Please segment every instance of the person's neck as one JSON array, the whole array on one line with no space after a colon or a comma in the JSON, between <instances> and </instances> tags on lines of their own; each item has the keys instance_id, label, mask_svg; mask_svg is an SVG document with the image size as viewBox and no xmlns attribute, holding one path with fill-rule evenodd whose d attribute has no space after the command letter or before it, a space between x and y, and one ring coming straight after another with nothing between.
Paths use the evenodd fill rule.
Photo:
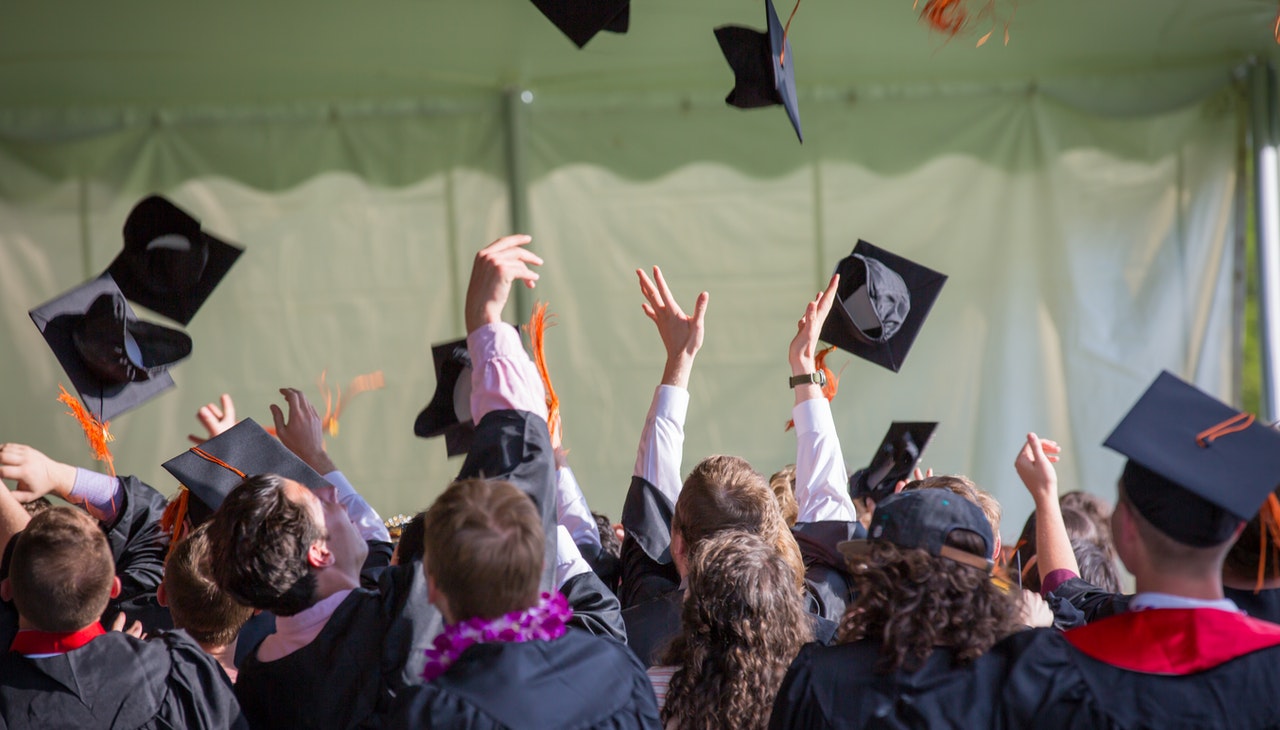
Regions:
<instances>
[{"instance_id":1,"label":"person's neck","mask_svg":"<svg viewBox=\"0 0 1280 730\"><path fill-rule=\"evenodd\" d=\"M234 661L238 638L225 645L216 645L204 643L200 643L201 648L209 655L216 660L234 685L238 674Z\"/></svg>"},{"instance_id":2,"label":"person's neck","mask_svg":"<svg viewBox=\"0 0 1280 730\"><path fill-rule=\"evenodd\" d=\"M318 572L315 596L315 603L321 601L339 592L358 588L360 584L358 575L353 575L338 568L331 568Z\"/></svg>"},{"instance_id":3,"label":"person's neck","mask_svg":"<svg viewBox=\"0 0 1280 730\"><path fill-rule=\"evenodd\" d=\"M1224 599L1223 584L1220 575L1172 575L1165 573L1156 573L1151 575L1135 575L1135 587L1137 593L1159 593L1206 601Z\"/></svg>"}]
</instances>

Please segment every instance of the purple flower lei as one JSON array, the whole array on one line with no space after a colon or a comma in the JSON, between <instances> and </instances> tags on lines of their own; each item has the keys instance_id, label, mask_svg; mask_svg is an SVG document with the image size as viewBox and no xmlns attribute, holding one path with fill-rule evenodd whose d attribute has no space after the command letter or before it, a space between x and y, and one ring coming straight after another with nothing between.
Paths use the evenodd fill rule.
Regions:
<instances>
[{"instance_id":1,"label":"purple flower lei","mask_svg":"<svg viewBox=\"0 0 1280 730\"><path fill-rule=\"evenodd\" d=\"M465 650L474 644L499 642L518 643L534 640L552 640L565 635L567 622L573 615L566 598L558 592L552 593L543 592L535 605L525 610L515 611L494 619L473 618L447 626L434 640L433 647L424 651L427 659L422 678L429 683L443 674Z\"/></svg>"}]
</instances>

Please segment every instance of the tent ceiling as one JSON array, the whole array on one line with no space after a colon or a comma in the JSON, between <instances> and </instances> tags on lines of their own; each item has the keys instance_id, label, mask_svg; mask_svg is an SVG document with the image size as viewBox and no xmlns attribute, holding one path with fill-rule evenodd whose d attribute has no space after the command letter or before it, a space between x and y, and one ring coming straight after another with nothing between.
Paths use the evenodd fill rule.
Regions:
<instances>
[{"instance_id":1,"label":"tent ceiling","mask_svg":"<svg viewBox=\"0 0 1280 730\"><path fill-rule=\"evenodd\" d=\"M12 109L131 105L158 106L434 97L490 91L515 84L550 92L580 92L667 90L727 91L732 82L711 30L722 23L763 26L763 4L755 0L634 0L629 35L602 34L580 52L525 0L375 0L371 2L319 2L296 0L202 4L133 0L108 5L84 0L53 3L7 3L0 11L0 107ZM809 0L801 6L791 30L801 90L869 84L1013 80L1139 72L1181 67L1232 67L1251 54L1277 54L1271 31L1277 0L1021 0L1013 23L1010 44L1004 48L999 29L985 47L975 49L976 34L947 43L921 26L909 0ZM792 5L782 0L778 12L785 17Z\"/></svg>"}]
</instances>

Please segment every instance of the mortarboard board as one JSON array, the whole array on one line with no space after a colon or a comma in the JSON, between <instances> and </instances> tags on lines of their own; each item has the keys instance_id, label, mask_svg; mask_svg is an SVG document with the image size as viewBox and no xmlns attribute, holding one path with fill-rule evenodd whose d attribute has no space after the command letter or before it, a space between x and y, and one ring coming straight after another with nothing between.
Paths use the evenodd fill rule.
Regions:
<instances>
[{"instance_id":1,"label":"mortarboard board","mask_svg":"<svg viewBox=\"0 0 1280 730\"><path fill-rule=\"evenodd\" d=\"M803 141L796 94L793 54L783 26L771 0L765 0L767 30L763 32L740 26L722 26L715 29L715 34L724 55L735 75L735 85L726 98L726 103L736 107L747 109L783 104L799 140Z\"/></svg>"},{"instance_id":2,"label":"mortarboard board","mask_svg":"<svg viewBox=\"0 0 1280 730\"><path fill-rule=\"evenodd\" d=\"M432 353L437 382L436 389L429 403L415 420L414 434L425 439L443 435L445 439L447 455L451 457L466 453L470 450L475 432L475 425L470 412L471 361L465 338L432 345Z\"/></svg>"},{"instance_id":3,"label":"mortarboard board","mask_svg":"<svg viewBox=\"0 0 1280 730\"><path fill-rule=\"evenodd\" d=\"M228 494L248 476L263 474L274 474L297 482L313 490L330 486L325 479L251 419L246 418L227 431L166 461L162 466L193 494L204 510L188 508L192 523L198 525L219 507Z\"/></svg>"},{"instance_id":4,"label":"mortarboard board","mask_svg":"<svg viewBox=\"0 0 1280 730\"><path fill-rule=\"evenodd\" d=\"M560 30L580 48L584 47L596 34L602 30L618 33L625 33L629 26L629 0L533 0L533 4Z\"/></svg>"},{"instance_id":5,"label":"mortarboard board","mask_svg":"<svg viewBox=\"0 0 1280 730\"><path fill-rule=\"evenodd\" d=\"M911 477L938 424L934 422L893 422L867 467L854 473L849 480L850 497L869 497L878 504L892 492L897 482Z\"/></svg>"},{"instance_id":6,"label":"mortarboard board","mask_svg":"<svg viewBox=\"0 0 1280 730\"><path fill-rule=\"evenodd\" d=\"M987 572L993 570L993 564L989 557L994 543L990 523L979 506L965 498L943 489L920 489L890 495L881 503L877 504L866 539L846 541L837 545L838 550L848 559L865 554L873 542L882 541L904 548L924 550L933 556L944 557ZM956 529L971 531L983 539L986 546L981 556L945 544L947 537Z\"/></svg>"},{"instance_id":7,"label":"mortarboard board","mask_svg":"<svg viewBox=\"0 0 1280 730\"><path fill-rule=\"evenodd\" d=\"M833 307L822 329L821 337L824 341L895 372L899 371L917 335L946 281L947 276L859 239L852 253L838 263L836 270L840 275L837 306Z\"/></svg>"},{"instance_id":8,"label":"mortarboard board","mask_svg":"<svg viewBox=\"0 0 1280 730\"><path fill-rule=\"evenodd\" d=\"M241 253L241 249L202 231L199 221L161 196L153 195L139 202L130 213L124 225L124 248L108 269L127 299L184 325L189 322Z\"/></svg>"},{"instance_id":9,"label":"mortarboard board","mask_svg":"<svg viewBox=\"0 0 1280 730\"><path fill-rule=\"evenodd\" d=\"M1196 547L1207 547L1227 541L1241 521L1248 521L1280 483L1280 433L1243 414L1167 372L1160 374L1103 444L1129 458L1122 479L1125 495L1139 513L1160 531L1179 542Z\"/></svg>"},{"instance_id":10,"label":"mortarboard board","mask_svg":"<svg viewBox=\"0 0 1280 730\"><path fill-rule=\"evenodd\" d=\"M174 381L167 371L168 367L191 354L192 342L185 333L138 320L110 275L105 274L76 287L30 311L30 316L71 381L87 411L100 421L108 421L173 387Z\"/></svg>"}]
</instances>

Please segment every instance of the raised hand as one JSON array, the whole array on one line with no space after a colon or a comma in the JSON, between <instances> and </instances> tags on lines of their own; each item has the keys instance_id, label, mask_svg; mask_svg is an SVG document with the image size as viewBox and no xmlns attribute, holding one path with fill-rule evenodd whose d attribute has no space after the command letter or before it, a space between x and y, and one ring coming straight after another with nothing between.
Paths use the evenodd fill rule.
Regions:
<instances>
[{"instance_id":1,"label":"raised hand","mask_svg":"<svg viewBox=\"0 0 1280 730\"><path fill-rule=\"evenodd\" d=\"M66 499L75 483L76 470L73 466L55 461L41 452L25 444L8 443L0 445L0 478L16 481L17 490L12 493L18 503L29 503L51 493Z\"/></svg>"},{"instance_id":2,"label":"raised hand","mask_svg":"<svg viewBox=\"0 0 1280 730\"><path fill-rule=\"evenodd\" d=\"M1028 433L1026 442L1020 450L1015 462L1015 468L1019 476L1038 506L1045 501L1057 502L1057 475L1053 464L1057 462L1062 448L1054 441L1039 438L1035 433Z\"/></svg>"},{"instance_id":3,"label":"raised hand","mask_svg":"<svg viewBox=\"0 0 1280 730\"><path fill-rule=\"evenodd\" d=\"M798 331L790 344L788 356L793 375L800 375L814 372L818 340L826 319L836 298L839 281L839 274L832 276L827 288L807 304L805 312L798 322Z\"/></svg>"},{"instance_id":4,"label":"raised hand","mask_svg":"<svg viewBox=\"0 0 1280 730\"><path fill-rule=\"evenodd\" d=\"M701 292L696 301L693 315L686 314L676 301L665 281L660 268L655 265L652 280L640 269L636 270L642 293L646 300L642 305L643 312L655 323L667 353L667 362L663 377L663 384L686 388L694 360L703 343L705 315L709 301L709 292Z\"/></svg>"},{"instance_id":5,"label":"raised hand","mask_svg":"<svg viewBox=\"0 0 1280 730\"><path fill-rule=\"evenodd\" d=\"M529 235L511 235L496 240L477 253L474 262L465 302L465 315L468 334L484 325L500 322L502 313L509 296L512 283L520 279L531 290L539 278L539 274L528 267L543 264L542 259L524 247L533 240Z\"/></svg>"},{"instance_id":6,"label":"raised hand","mask_svg":"<svg viewBox=\"0 0 1280 730\"><path fill-rule=\"evenodd\" d=\"M210 403L201 407L197 413L197 418L208 433L208 437L202 437L192 434L188 436L189 440L198 446L208 439L214 438L236 425L237 421L234 404L229 394L222 394L220 398L220 404Z\"/></svg>"},{"instance_id":7,"label":"raised hand","mask_svg":"<svg viewBox=\"0 0 1280 730\"><path fill-rule=\"evenodd\" d=\"M315 470L322 475L337 470L325 449L323 438L323 420L301 391L293 388L283 388L279 391L284 396L289 410L287 421L280 407L274 403L270 405L277 435L282 444Z\"/></svg>"}]
</instances>

